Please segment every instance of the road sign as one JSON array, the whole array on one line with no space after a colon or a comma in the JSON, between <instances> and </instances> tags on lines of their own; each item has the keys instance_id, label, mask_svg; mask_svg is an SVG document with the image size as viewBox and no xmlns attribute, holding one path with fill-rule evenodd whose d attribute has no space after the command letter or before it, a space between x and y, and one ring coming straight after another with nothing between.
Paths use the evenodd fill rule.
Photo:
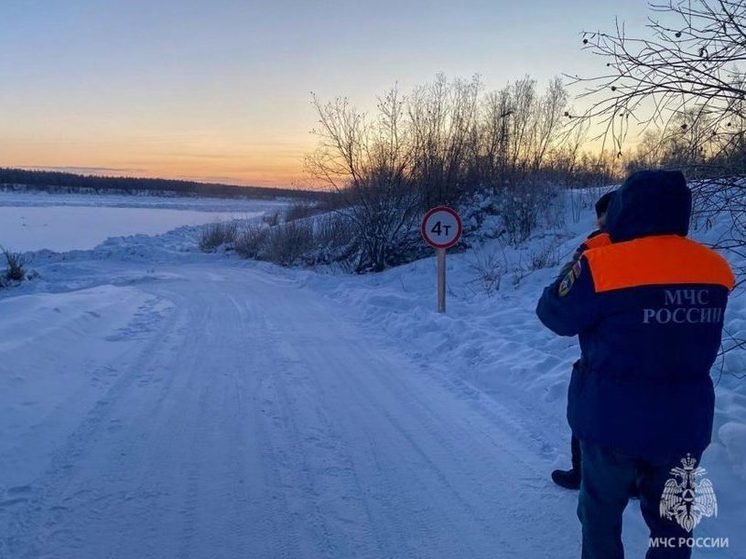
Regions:
<instances>
[{"instance_id":1,"label":"road sign","mask_svg":"<svg viewBox=\"0 0 746 559\"><path fill-rule=\"evenodd\" d=\"M460 217L456 211L448 207L440 206L428 211L423 218L421 225L421 234L426 243L436 249L437 275L437 303L438 312L445 313L446 276L446 249L456 245L461 238L463 226Z\"/></svg>"},{"instance_id":2,"label":"road sign","mask_svg":"<svg viewBox=\"0 0 746 559\"><path fill-rule=\"evenodd\" d=\"M430 209L425 215L421 224L421 233L424 240L432 247L438 249L447 249L457 244L461 237L463 227L460 217L456 211L446 206L441 206Z\"/></svg>"}]
</instances>

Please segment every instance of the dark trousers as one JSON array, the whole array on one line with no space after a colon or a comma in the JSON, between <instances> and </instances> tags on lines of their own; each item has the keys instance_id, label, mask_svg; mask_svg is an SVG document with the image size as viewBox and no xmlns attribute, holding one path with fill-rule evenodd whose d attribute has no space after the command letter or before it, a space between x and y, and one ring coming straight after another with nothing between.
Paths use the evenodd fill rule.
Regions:
<instances>
[{"instance_id":1,"label":"dark trousers","mask_svg":"<svg viewBox=\"0 0 746 559\"><path fill-rule=\"evenodd\" d=\"M654 463L629 457L615 451L581 441L582 460L581 464L582 476L579 498L578 511L583 533L582 559L624 559L622 539L622 516L635 485L639 488L641 512L649 528L651 540L674 538L677 543L679 538L689 538L693 534L685 531L676 521L661 518L659 510L660 501L665 483L671 476L670 469L679 464L677 459L660 463ZM645 559L690 559L691 549L686 546L678 547L650 546Z\"/></svg>"},{"instance_id":2,"label":"dark trousers","mask_svg":"<svg viewBox=\"0 0 746 559\"><path fill-rule=\"evenodd\" d=\"M574 435L572 435L571 440L571 462L573 470L581 470L581 453L580 442L578 438Z\"/></svg>"}]
</instances>

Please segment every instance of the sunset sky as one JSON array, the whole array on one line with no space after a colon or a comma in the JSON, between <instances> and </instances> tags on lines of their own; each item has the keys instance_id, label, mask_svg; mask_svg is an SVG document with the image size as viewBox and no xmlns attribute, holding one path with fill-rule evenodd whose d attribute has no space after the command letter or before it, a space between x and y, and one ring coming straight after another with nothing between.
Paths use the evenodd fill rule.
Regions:
<instances>
[{"instance_id":1,"label":"sunset sky","mask_svg":"<svg viewBox=\"0 0 746 559\"><path fill-rule=\"evenodd\" d=\"M482 1L376 1L128 0L1 0L0 5L0 166L69 168L81 172L186 178L242 184L304 185L303 155L313 148L315 116L309 100L311 90L325 100L342 94L363 108L372 105L376 95L397 82L404 91L443 72L449 77L469 77L477 72L490 90L529 74L541 83L560 73L597 73L603 62L580 50L580 30L610 28L616 15L639 30L647 17L646 2L629 0L607 4L596 0Z\"/></svg>"}]
</instances>

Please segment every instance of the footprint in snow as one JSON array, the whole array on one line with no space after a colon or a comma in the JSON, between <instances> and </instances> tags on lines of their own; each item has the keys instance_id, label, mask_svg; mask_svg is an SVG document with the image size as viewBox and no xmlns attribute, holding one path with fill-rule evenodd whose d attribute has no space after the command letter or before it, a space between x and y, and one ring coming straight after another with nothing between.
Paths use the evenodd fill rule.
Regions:
<instances>
[{"instance_id":1,"label":"footprint in snow","mask_svg":"<svg viewBox=\"0 0 746 559\"><path fill-rule=\"evenodd\" d=\"M5 508L24 503L28 501L31 493L31 485L24 485L9 488L6 492L5 498L0 503L0 508Z\"/></svg>"}]
</instances>

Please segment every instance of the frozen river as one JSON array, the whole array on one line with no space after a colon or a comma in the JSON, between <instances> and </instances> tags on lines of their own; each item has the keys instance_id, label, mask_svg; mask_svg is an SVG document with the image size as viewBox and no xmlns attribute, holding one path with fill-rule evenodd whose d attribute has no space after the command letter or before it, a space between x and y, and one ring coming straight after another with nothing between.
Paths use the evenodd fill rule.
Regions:
<instances>
[{"instance_id":1,"label":"frozen river","mask_svg":"<svg viewBox=\"0 0 746 559\"><path fill-rule=\"evenodd\" d=\"M185 225L199 225L219 221L256 218L268 211L277 211L284 203L273 201L262 201L186 198L188 199L125 196L51 195L36 193L0 193L0 245L16 252L44 249L59 251L93 248L109 237L125 236L135 234L157 235Z\"/></svg>"}]
</instances>

